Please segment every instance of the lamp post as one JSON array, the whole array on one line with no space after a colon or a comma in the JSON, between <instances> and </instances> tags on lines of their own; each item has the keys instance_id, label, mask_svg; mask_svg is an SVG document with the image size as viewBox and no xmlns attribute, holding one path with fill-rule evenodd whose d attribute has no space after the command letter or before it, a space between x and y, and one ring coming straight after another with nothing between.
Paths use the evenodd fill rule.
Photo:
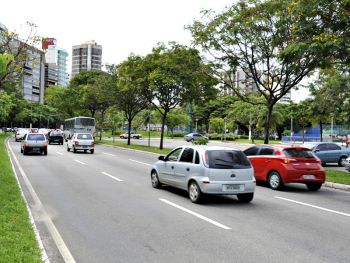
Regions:
<instances>
[{"instance_id":1,"label":"lamp post","mask_svg":"<svg viewBox=\"0 0 350 263\"><path fill-rule=\"evenodd\" d=\"M224 140L226 143L226 125L227 117L225 117L224 120Z\"/></svg>"},{"instance_id":2,"label":"lamp post","mask_svg":"<svg viewBox=\"0 0 350 263\"><path fill-rule=\"evenodd\" d=\"M200 119L197 118L195 119L196 123L196 132L198 132L198 125L197 127L198 121Z\"/></svg>"}]
</instances>

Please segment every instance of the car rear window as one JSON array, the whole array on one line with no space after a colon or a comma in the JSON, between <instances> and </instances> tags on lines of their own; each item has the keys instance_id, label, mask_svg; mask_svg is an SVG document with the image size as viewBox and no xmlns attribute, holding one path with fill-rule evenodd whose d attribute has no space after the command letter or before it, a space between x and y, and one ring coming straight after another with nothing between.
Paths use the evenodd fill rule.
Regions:
<instances>
[{"instance_id":1,"label":"car rear window","mask_svg":"<svg viewBox=\"0 0 350 263\"><path fill-rule=\"evenodd\" d=\"M294 148L290 148L288 149L284 149L283 152L285 155L296 158L315 158L315 157L311 150L301 149Z\"/></svg>"},{"instance_id":2,"label":"car rear window","mask_svg":"<svg viewBox=\"0 0 350 263\"><path fill-rule=\"evenodd\" d=\"M50 136L62 136L62 133L60 132L52 132L51 131Z\"/></svg>"},{"instance_id":3,"label":"car rear window","mask_svg":"<svg viewBox=\"0 0 350 263\"><path fill-rule=\"evenodd\" d=\"M229 150L210 150L212 151L207 151L207 156L209 163L209 168L218 169L242 169L251 168L251 165L249 161L243 152L239 151Z\"/></svg>"},{"instance_id":4,"label":"car rear window","mask_svg":"<svg viewBox=\"0 0 350 263\"><path fill-rule=\"evenodd\" d=\"M77 137L77 139L84 140L92 140L92 136L89 134L78 134Z\"/></svg>"},{"instance_id":5,"label":"car rear window","mask_svg":"<svg viewBox=\"0 0 350 263\"><path fill-rule=\"evenodd\" d=\"M42 134L29 134L27 138L27 140L38 141L45 141L45 136Z\"/></svg>"}]
</instances>

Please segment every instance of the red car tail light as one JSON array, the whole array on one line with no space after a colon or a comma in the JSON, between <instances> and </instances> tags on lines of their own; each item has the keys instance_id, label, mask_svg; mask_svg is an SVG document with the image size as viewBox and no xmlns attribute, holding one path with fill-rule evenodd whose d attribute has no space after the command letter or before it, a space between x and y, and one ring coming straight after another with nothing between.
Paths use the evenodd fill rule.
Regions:
<instances>
[{"instance_id":1,"label":"red car tail light","mask_svg":"<svg viewBox=\"0 0 350 263\"><path fill-rule=\"evenodd\" d=\"M79 141L74 141L74 145L79 145Z\"/></svg>"},{"instance_id":2,"label":"red car tail light","mask_svg":"<svg viewBox=\"0 0 350 263\"><path fill-rule=\"evenodd\" d=\"M284 164L291 164L289 163L297 162L297 160L292 158L283 158L281 159Z\"/></svg>"},{"instance_id":3,"label":"red car tail light","mask_svg":"<svg viewBox=\"0 0 350 263\"><path fill-rule=\"evenodd\" d=\"M46 143L45 142L44 147L47 147L49 145Z\"/></svg>"},{"instance_id":4,"label":"red car tail light","mask_svg":"<svg viewBox=\"0 0 350 263\"><path fill-rule=\"evenodd\" d=\"M91 146L94 146L95 144L94 140L91 144Z\"/></svg>"}]
</instances>

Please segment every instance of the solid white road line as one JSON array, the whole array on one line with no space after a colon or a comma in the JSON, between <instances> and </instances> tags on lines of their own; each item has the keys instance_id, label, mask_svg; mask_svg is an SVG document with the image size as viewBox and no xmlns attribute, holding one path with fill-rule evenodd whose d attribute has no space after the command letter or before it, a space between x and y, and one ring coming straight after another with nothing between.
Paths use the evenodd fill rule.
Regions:
<instances>
[{"instance_id":1,"label":"solid white road line","mask_svg":"<svg viewBox=\"0 0 350 263\"><path fill-rule=\"evenodd\" d=\"M149 166L153 166L150 164L138 161L131 159L128 160L134 162L141 164Z\"/></svg>"},{"instance_id":2,"label":"solid white road line","mask_svg":"<svg viewBox=\"0 0 350 263\"><path fill-rule=\"evenodd\" d=\"M55 152L60 155L64 155L64 154L60 152Z\"/></svg>"},{"instance_id":3,"label":"solid white road line","mask_svg":"<svg viewBox=\"0 0 350 263\"><path fill-rule=\"evenodd\" d=\"M74 161L84 165L85 165L87 164L78 160L74 159Z\"/></svg>"},{"instance_id":4,"label":"solid white road line","mask_svg":"<svg viewBox=\"0 0 350 263\"><path fill-rule=\"evenodd\" d=\"M113 176L105 172L103 172L101 173L117 181L122 182L123 180Z\"/></svg>"},{"instance_id":5,"label":"solid white road line","mask_svg":"<svg viewBox=\"0 0 350 263\"><path fill-rule=\"evenodd\" d=\"M165 199L159 198L159 200L170 205L183 211L197 217L214 225L218 227L222 228L226 230L231 230L231 228L224 225L208 218L190 210L176 204L169 201Z\"/></svg>"},{"instance_id":6,"label":"solid white road line","mask_svg":"<svg viewBox=\"0 0 350 263\"><path fill-rule=\"evenodd\" d=\"M22 176L24 182L33 200L33 206L36 212L36 219L45 224L53 239L63 258L66 263L76 263L72 255L69 250L60 234L50 218L40 200L30 182L28 178L20 164L8 142L8 147L12 153L12 157L16 163L18 169ZM24 195L22 190L23 197Z\"/></svg>"},{"instance_id":7,"label":"solid white road line","mask_svg":"<svg viewBox=\"0 0 350 263\"><path fill-rule=\"evenodd\" d=\"M116 155L108 153L102 152L104 154L110 156L115 157Z\"/></svg>"},{"instance_id":8,"label":"solid white road line","mask_svg":"<svg viewBox=\"0 0 350 263\"><path fill-rule=\"evenodd\" d=\"M302 205L325 211L337 214L345 216L350 217L350 214L333 210L317 206L301 202L290 199L285 198L277 196L275 196L275 198L286 201Z\"/></svg>"}]
</instances>

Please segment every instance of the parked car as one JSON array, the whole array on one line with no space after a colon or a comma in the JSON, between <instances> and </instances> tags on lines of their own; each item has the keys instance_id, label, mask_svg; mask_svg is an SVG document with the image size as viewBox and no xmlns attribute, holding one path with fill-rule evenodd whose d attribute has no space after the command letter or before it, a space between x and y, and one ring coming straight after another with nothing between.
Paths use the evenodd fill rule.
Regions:
<instances>
[{"instance_id":1,"label":"parked car","mask_svg":"<svg viewBox=\"0 0 350 263\"><path fill-rule=\"evenodd\" d=\"M320 189L325 180L325 171L321 164L321 162L313 153L310 149L299 146L277 145L257 145L250 147L243 151L247 156L251 162L254 168L254 174L257 181L266 181L272 189L277 190L282 188L284 184L291 183L299 183L306 184L309 190L315 191Z\"/></svg>"},{"instance_id":2,"label":"parked car","mask_svg":"<svg viewBox=\"0 0 350 263\"><path fill-rule=\"evenodd\" d=\"M184 139L188 142L193 141L198 139L201 138L206 138L204 139L208 140L208 137L201 135L203 134L197 133L190 133L186 135L185 134Z\"/></svg>"},{"instance_id":3,"label":"parked car","mask_svg":"<svg viewBox=\"0 0 350 263\"><path fill-rule=\"evenodd\" d=\"M24 136L28 133L28 129L22 128L18 128L15 135L15 140L16 142L22 140L23 140Z\"/></svg>"},{"instance_id":4,"label":"parked car","mask_svg":"<svg viewBox=\"0 0 350 263\"><path fill-rule=\"evenodd\" d=\"M46 138L43 134L37 133L26 133L22 142L21 143L21 152L24 155L28 154L30 152L37 152L42 153L45 155L47 155L48 151L47 150L47 142Z\"/></svg>"},{"instance_id":5,"label":"parked car","mask_svg":"<svg viewBox=\"0 0 350 263\"><path fill-rule=\"evenodd\" d=\"M85 152L85 153L89 150L92 155L94 152L94 146L95 144L94 139L92 135L88 133L76 133L68 140L67 145L67 149L68 153L71 149L75 154L79 149L79 151L81 150Z\"/></svg>"},{"instance_id":6,"label":"parked car","mask_svg":"<svg viewBox=\"0 0 350 263\"><path fill-rule=\"evenodd\" d=\"M339 166L344 167L345 167L347 158L350 157L350 148L343 147L335 143L329 142L318 142L314 143L306 143L301 146L311 149L316 156L320 159L323 165L327 164L328 163L338 163Z\"/></svg>"},{"instance_id":7,"label":"parked car","mask_svg":"<svg viewBox=\"0 0 350 263\"><path fill-rule=\"evenodd\" d=\"M140 134L138 134L131 132L130 137L134 139L138 139L142 138L142 135ZM120 134L120 138L123 139L127 139L128 137L128 133L122 133L124 134Z\"/></svg>"},{"instance_id":8,"label":"parked car","mask_svg":"<svg viewBox=\"0 0 350 263\"><path fill-rule=\"evenodd\" d=\"M238 200L242 202L249 202L253 199L256 181L255 180L252 167L249 161L241 150L226 147L210 146L184 146L176 148L165 156L159 156L158 161L154 163L151 172L151 183L154 188L159 188L164 184L185 190L189 193L190 200L195 203L199 203L204 194L231 195L237 195Z\"/></svg>"},{"instance_id":9,"label":"parked car","mask_svg":"<svg viewBox=\"0 0 350 263\"><path fill-rule=\"evenodd\" d=\"M63 140L64 140L63 136L63 132L59 130L53 130L48 133L48 142L49 144L53 143L57 143L63 145Z\"/></svg>"}]
</instances>

